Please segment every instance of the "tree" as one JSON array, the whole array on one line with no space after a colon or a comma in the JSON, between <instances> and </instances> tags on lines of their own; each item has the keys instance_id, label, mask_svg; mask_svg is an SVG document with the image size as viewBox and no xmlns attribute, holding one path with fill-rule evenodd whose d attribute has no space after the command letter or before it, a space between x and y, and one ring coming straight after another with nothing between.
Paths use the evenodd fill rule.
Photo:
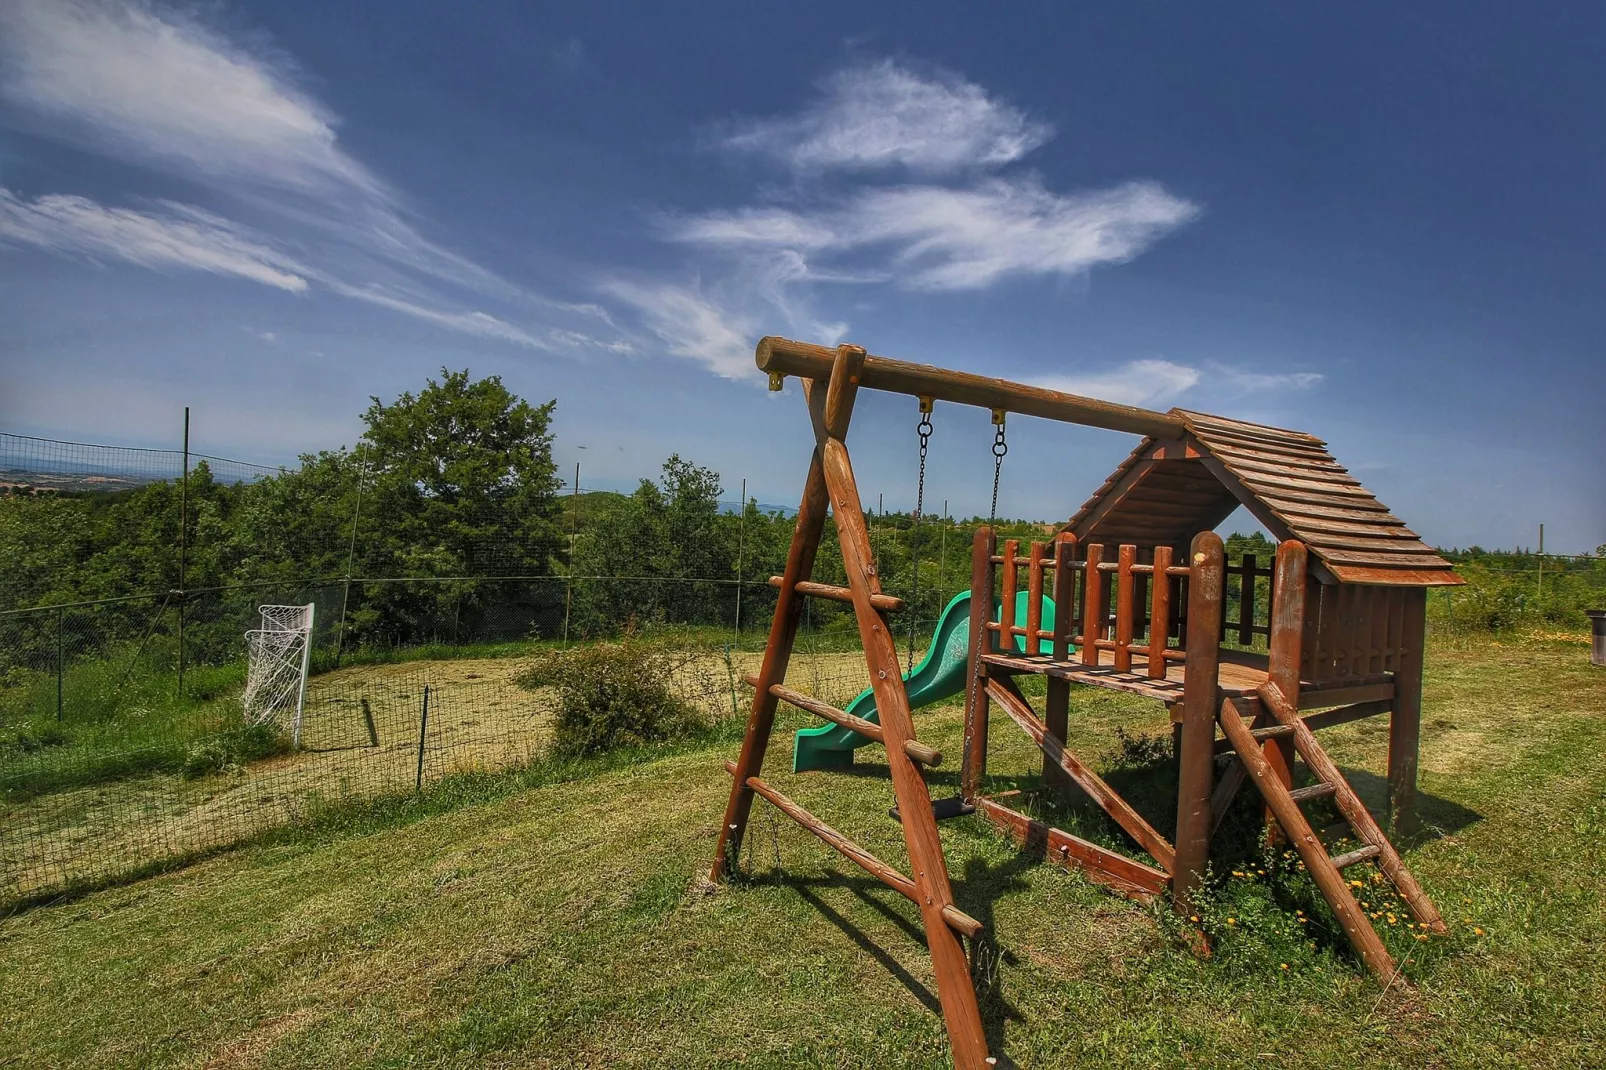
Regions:
<instances>
[{"instance_id":1,"label":"tree","mask_svg":"<svg viewBox=\"0 0 1606 1070\"><path fill-rule=\"evenodd\" d=\"M546 577L552 575L564 546L555 494L558 486L550 426L555 400L537 407L511 393L496 375L473 381L468 372L442 369L441 380L431 379L419 394L404 393L388 406L376 397L364 416L368 493L358 539L365 575L453 578L442 583L381 585L366 593L366 604L354 614L353 623L374 638L402 641L445 635L446 628L478 631L488 607L497 602L506 619L550 617L551 587L488 581L479 577Z\"/></svg>"}]
</instances>

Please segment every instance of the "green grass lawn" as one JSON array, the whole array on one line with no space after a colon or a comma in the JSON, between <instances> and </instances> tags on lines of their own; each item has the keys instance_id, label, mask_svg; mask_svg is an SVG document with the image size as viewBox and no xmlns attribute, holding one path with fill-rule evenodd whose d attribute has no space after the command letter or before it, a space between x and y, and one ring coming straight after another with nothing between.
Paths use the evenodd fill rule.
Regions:
<instances>
[{"instance_id":1,"label":"green grass lawn","mask_svg":"<svg viewBox=\"0 0 1606 1070\"><path fill-rule=\"evenodd\" d=\"M0 920L0 1066L416 1067L547 1066L945 1066L948 1055L915 909L759 802L744 858L747 881L710 893L700 887L729 782L720 765L730 742L555 781L488 781L477 805L396 807L334 817L179 871ZM994 1050L1019 1066L1570 1067L1601 1064L1606 1032L1606 679L1577 644L1503 645L1460 642L1431 650L1423 747L1423 815L1432 828L1405 856L1450 923L1450 935L1422 943L1391 933L1412 985L1384 996L1317 920L1312 941L1265 880L1224 876L1209 914L1216 954L1203 960L1186 951L1162 913L1104 894L1080 878L1023 857L978 817L942 825L959 904L993 931L978 981ZM881 856L905 865L883 764L868 750L856 775L789 775L790 739L780 738L765 773L784 791ZM1078 696L1070 745L1108 768L1119 764L1116 732L1163 734L1161 709L1092 691ZM1324 741L1370 803L1378 804L1386 734L1381 719L1324 732ZM993 767L1001 782L1032 767L1030 746L999 719ZM961 717L953 705L918 715L922 737L957 755ZM952 790L954 771L936 774L933 794Z\"/></svg>"}]
</instances>

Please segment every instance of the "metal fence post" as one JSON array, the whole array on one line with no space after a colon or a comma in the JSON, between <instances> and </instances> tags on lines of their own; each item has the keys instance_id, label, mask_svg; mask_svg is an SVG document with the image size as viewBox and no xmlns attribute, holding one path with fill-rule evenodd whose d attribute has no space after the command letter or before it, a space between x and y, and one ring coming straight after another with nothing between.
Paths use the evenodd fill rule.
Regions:
<instances>
[{"instance_id":1,"label":"metal fence post","mask_svg":"<svg viewBox=\"0 0 1606 1070\"><path fill-rule=\"evenodd\" d=\"M415 791L421 791L424 764L425 744L429 711L430 687L426 684L423 693L415 784Z\"/></svg>"},{"instance_id":2,"label":"metal fence post","mask_svg":"<svg viewBox=\"0 0 1606 1070\"><path fill-rule=\"evenodd\" d=\"M56 719L59 724L63 719L63 685L64 665L63 622L64 611L58 607L56 618L57 625L56 662Z\"/></svg>"},{"instance_id":3,"label":"metal fence post","mask_svg":"<svg viewBox=\"0 0 1606 1070\"><path fill-rule=\"evenodd\" d=\"M747 495L746 490L746 478L741 482L741 497L739 508L738 552L736 567L736 582L734 631L739 638L740 632L743 561L745 541L745 526Z\"/></svg>"}]
</instances>

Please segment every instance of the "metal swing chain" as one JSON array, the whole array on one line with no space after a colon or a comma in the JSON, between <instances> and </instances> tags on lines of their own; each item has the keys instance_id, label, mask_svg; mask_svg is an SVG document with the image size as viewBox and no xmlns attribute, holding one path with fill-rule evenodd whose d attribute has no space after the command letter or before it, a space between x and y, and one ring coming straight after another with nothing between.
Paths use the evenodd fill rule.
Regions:
<instances>
[{"instance_id":1,"label":"metal swing chain","mask_svg":"<svg viewBox=\"0 0 1606 1070\"><path fill-rule=\"evenodd\" d=\"M933 398L921 397L918 402L921 418L917 426L919 465L917 485L917 501L911 523L911 542L913 542L923 513L923 498L929 440L933 430L930 415L933 409ZM918 616L919 574L919 558L918 547L912 547L912 584L907 662L907 672L913 673L916 636L916 620Z\"/></svg>"},{"instance_id":2,"label":"metal swing chain","mask_svg":"<svg viewBox=\"0 0 1606 1070\"><path fill-rule=\"evenodd\" d=\"M992 495L989 524L995 524L997 517L997 502L1002 462L1008 451L1005 433L1005 410L995 409L992 416L992 421L997 428L992 448L995 461L995 470L992 488Z\"/></svg>"}]
</instances>

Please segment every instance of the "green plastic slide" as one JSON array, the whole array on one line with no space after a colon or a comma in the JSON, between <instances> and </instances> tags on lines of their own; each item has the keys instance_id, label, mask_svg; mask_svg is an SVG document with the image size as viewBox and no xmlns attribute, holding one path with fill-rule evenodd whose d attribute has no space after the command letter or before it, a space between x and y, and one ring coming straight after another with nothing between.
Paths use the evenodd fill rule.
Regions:
<instances>
[{"instance_id":1,"label":"green plastic slide","mask_svg":"<svg viewBox=\"0 0 1606 1070\"><path fill-rule=\"evenodd\" d=\"M921 662L904 677L911 709L926 706L961 693L965 687L970 641L970 593L965 592L953 597L941 613L933 640ZM872 741L854 731L831 723L820 727L799 730L794 737L794 771L843 769L852 766L854 749ZM872 722L879 722L873 690L867 688L846 707L846 712ZM1053 629L1055 608L1051 599L1044 596L1042 628ZM1025 622L1027 592L1019 591L1016 597L1016 621ZM1025 636L1015 636L1016 649L1026 651ZM1050 653L1051 643L1044 639L1039 646L1042 653ZM995 604L992 619L998 620L1000 606Z\"/></svg>"}]
</instances>

